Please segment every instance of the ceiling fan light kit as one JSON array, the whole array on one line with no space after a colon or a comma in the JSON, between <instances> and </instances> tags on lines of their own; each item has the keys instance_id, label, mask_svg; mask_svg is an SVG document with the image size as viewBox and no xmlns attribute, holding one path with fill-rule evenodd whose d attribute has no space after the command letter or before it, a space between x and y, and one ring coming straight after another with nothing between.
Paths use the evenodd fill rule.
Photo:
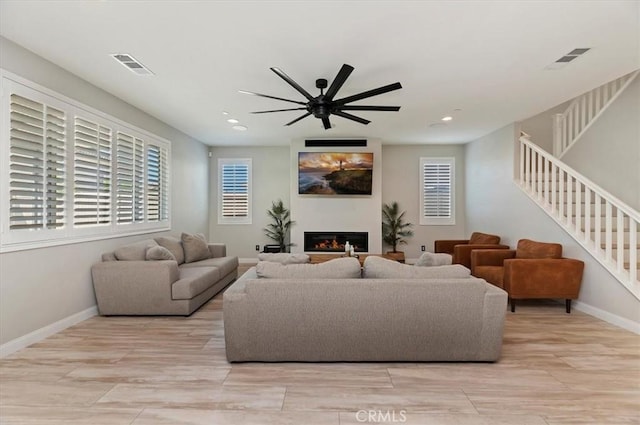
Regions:
<instances>
[{"instance_id":1,"label":"ceiling fan light kit","mask_svg":"<svg viewBox=\"0 0 640 425\"><path fill-rule=\"evenodd\" d=\"M257 114L300 110L307 112L284 125L289 126L311 115L321 120L326 131L332 127L329 117L334 115L366 125L371 121L344 111L399 111L400 106L349 105L347 104L403 88L398 82L350 96L334 100L334 98L354 69L351 65L344 64L330 85L326 79L320 78L316 80L316 88L320 89L320 94L314 97L280 69L275 67L269 68L275 73L305 97L306 101L298 101L252 92L241 90L240 93L273 99L297 104L302 106L295 108L251 112Z\"/></svg>"}]
</instances>

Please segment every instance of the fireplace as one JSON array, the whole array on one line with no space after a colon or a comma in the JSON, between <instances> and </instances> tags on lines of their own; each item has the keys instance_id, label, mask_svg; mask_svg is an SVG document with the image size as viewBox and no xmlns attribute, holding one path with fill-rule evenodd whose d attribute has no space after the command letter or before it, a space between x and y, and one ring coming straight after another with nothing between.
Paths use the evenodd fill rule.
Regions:
<instances>
[{"instance_id":1,"label":"fireplace","mask_svg":"<svg viewBox=\"0 0 640 425\"><path fill-rule=\"evenodd\" d=\"M304 252L344 252L345 248L345 243L348 241L350 245L354 247L354 252L368 252L368 232L340 232L327 231L323 232L304 232Z\"/></svg>"}]
</instances>

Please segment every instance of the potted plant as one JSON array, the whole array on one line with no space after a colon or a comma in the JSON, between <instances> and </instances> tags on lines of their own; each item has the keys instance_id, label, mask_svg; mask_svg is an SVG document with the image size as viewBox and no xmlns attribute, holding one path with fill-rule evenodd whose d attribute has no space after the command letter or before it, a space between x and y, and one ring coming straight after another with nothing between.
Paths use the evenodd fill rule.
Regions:
<instances>
[{"instance_id":1,"label":"potted plant","mask_svg":"<svg viewBox=\"0 0 640 425\"><path fill-rule=\"evenodd\" d=\"M384 243L392 247L392 250L386 254L400 262L404 262L404 252L396 250L399 245L408 243L404 238L413 236L413 231L411 230L412 224L404 221L405 212L400 210L398 203L394 201L390 204L383 204L382 211L382 236Z\"/></svg>"},{"instance_id":2,"label":"potted plant","mask_svg":"<svg viewBox=\"0 0 640 425\"><path fill-rule=\"evenodd\" d=\"M293 244L285 242L289 235L289 229L295 222L290 219L290 211L283 206L283 201L280 199L272 203L272 207L267 210L267 215L274 221L268 225L263 229L267 237L273 240L280 248L280 252L286 252L287 248Z\"/></svg>"}]
</instances>

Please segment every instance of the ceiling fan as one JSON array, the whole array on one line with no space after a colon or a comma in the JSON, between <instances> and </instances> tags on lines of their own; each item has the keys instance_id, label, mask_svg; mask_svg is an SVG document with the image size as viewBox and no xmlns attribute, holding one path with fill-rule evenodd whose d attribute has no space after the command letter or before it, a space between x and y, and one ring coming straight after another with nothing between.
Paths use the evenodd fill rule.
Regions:
<instances>
[{"instance_id":1,"label":"ceiling fan","mask_svg":"<svg viewBox=\"0 0 640 425\"><path fill-rule=\"evenodd\" d=\"M320 89L320 95L314 97L281 70L276 67L269 68L305 97L307 101L298 101L241 90L240 93L269 98L303 105L302 107L285 109L251 112L255 114L301 110L306 110L305 114L284 125L289 126L313 114L317 118L321 119L326 131L331 128L330 115L334 115L364 124L369 124L370 121L344 111L398 111L400 106L381 106L347 105L350 103L396 90L402 88L401 84L398 82L350 96L334 100L336 95L354 69L351 65L344 64L325 93L324 89L328 87L328 80L321 78L316 80L316 88Z\"/></svg>"}]
</instances>

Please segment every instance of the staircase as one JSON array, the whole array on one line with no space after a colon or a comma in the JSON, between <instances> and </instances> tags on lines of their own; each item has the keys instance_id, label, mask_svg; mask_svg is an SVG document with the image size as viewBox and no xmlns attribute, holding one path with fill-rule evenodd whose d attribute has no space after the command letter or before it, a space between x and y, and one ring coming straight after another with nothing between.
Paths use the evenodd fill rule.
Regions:
<instances>
[{"instance_id":1,"label":"staircase","mask_svg":"<svg viewBox=\"0 0 640 425\"><path fill-rule=\"evenodd\" d=\"M555 157L531 142L526 134L520 137L520 162L518 183L522 190L544 210L612 274L638 299L640 299L640 263L639 250L640 213L636 211Z\"/></svg>"},{"instance_id":2,"label":"staircase","mask_svg":"<svg viewBox=\"0 0 640 425\"><path fill-rule=\"evenodd\" d=\"M599 117L617 98L636 77L640 71L635 71L596 88L574 99L567 108L564 113L555 115L553 126L553 153L556 158L561 158L580 138Z\"/></svg>"}]
</instances>

